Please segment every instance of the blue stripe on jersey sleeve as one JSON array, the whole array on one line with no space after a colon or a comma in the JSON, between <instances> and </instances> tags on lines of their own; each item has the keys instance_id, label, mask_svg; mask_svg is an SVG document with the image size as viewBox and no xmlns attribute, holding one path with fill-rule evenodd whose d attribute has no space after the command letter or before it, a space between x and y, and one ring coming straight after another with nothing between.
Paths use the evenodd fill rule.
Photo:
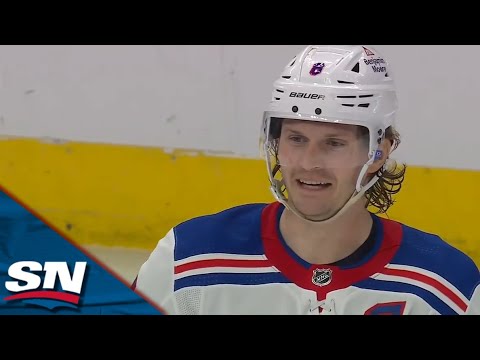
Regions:
<instances>
[{"instance_id":1,"label":"blue stripe on jersey sleeve","mask_svg":"<svg viewBox=\"0 0 480 360\"><path fill-rule=\"evenodd\" d=\"M285 276L280 273L257 273L253 274L237 273L212 273L208 274L204 274L194 275L175 280L174 291L187 287L198 286L223 285L258 285L280 283L291 283Z\"/></svg>"},{"instance_id":2,"label":"blue stripe on jersey sleeve","mask_svg":"<svg viewBox=\"0 0 480 360\"><path fill-rule=\"evenodd\" d=\"M441 315L459 315L452 308L439 298L430 292L414 285L409 284L383 280L376 280L371 278L355 284L355 287L366 289L384 291L413 294L421 298L426 302Z\"/></svg>"}]
</instances>

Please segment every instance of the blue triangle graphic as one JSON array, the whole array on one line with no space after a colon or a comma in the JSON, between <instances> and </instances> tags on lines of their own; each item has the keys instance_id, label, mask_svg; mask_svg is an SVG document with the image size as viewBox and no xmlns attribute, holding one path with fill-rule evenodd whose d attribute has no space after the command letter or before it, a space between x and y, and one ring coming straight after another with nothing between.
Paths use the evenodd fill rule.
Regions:
<instances>
[{"instance_id":1,"label":"blue triangle graphic","mask_svg":"<svg viewBox=\"0 0 480 360\"><path fill-rule=\"evenodd\" d=\"M89 257L70 241L32 211L28 209L12 196L0 188L0 315L146 315L162 315L163 312L136 293L125 283ZM45 263L54 263L53 268L66 270L61 275L47 266L49 270L45 271ZM14 264L27 261L33 266L21 268L23 273L18 276L19 265ZM75 267L76 263L86 262L84 269ZM48 271L50 280L45 280ZM65 284L68 289L62 289Z\"/></svg>"}]
</instances>

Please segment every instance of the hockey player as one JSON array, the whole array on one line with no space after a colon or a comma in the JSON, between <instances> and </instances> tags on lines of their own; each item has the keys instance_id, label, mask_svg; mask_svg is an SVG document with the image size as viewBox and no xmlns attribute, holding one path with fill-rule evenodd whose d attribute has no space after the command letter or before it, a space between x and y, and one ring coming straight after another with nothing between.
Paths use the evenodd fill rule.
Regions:
<instances>
[{"instance_id":1,"label":"hockey player","mask_svg":"<svg viewBox=\"0 0 480 360\"><path fill-rule=\"evenodd\" d=\"M395 163L389 156L401 141L394 122L397 109L396 91L390 67L384 57L373 48L361 46L309 46L290 61L274 85L272 100L264 114L261 134L264 153L275 202L268 204L247 204L215 214L192 219L176 226L163 238L140 269L133 288L152 299L169 314L394 314L458 314L473 313L472 294L480 279L479 269L469 257L437 236L379 216L370 209L376 207L383 214L393 203L392 196L400 190L406 168Z\"/></svg>"}]
</instances>

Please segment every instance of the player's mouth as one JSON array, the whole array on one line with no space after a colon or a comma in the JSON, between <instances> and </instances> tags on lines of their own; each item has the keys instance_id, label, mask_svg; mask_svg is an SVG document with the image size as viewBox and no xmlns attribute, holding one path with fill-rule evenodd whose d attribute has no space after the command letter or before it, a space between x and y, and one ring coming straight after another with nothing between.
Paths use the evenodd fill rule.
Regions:
<instances>
[{"instance_id":1,"label":"player's mouth","mask_svg":"<svg viewBox=\"0 0 480 360\"><path fill-rule=\"evenodd\" d=\"M329 188L332 184L328 182L324 181L317 181L305 179L297 179L296 181L299 186L304 189L311 190L323 190Z\"/></svg>"}]
</instances>

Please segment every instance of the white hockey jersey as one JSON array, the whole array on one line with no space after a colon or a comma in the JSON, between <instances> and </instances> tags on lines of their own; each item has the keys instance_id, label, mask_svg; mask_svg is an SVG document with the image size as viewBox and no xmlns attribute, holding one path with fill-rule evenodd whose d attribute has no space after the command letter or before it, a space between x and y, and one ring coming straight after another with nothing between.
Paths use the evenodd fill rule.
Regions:
<instances>
[{"instance_id":1,"label":"white hockey jersey","mask_svg":"<svg viewBox=\"0 0 480 360\"><path fill-rule=\"evenodd\" d=\"M279 231L279 220L284 208L279 202L269 204L250 204L229 209L217 214L192 219L175 227L162 239L141 268L132 287L155 302L169 314L283 314L287 315L316 314L356 314L360 315L391 314L466 314L475 288L480 282L480 273L475 263L466 255L436 236L372 214L375 230L373 247L363 258L353 265L341 266L309 264L300 258L287 246Z\"/></svg>"}]
</instances>

